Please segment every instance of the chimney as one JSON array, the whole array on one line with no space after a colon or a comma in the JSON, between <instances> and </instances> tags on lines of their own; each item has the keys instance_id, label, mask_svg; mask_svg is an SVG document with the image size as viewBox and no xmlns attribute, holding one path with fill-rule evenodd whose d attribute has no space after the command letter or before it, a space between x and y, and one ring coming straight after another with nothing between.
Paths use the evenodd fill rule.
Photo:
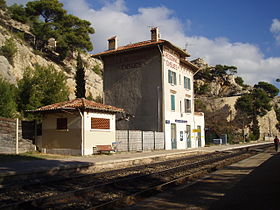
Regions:
<instances>
[{"instance_id":1,"label":"chimney","mask_svg":"<svg viewBox=\"0 0 280 210\"><path fill-rule=\"evenodd\" d=\"M117 37L115 36L108 39L108 50L113 50L117 49L118 45L117 47Z\"/></svg>"},{"instance_id":2,"label":"chimney","mask_svg":"<svg viewBox=\"0 0 280 210\"><path fill-rule=\"evenodd\" d=\"M156 42L159 41L160 36L159 32L159 28L158 27L155 27L151 28L151 41L152 41Z\"/></svg>"}]
</instances>

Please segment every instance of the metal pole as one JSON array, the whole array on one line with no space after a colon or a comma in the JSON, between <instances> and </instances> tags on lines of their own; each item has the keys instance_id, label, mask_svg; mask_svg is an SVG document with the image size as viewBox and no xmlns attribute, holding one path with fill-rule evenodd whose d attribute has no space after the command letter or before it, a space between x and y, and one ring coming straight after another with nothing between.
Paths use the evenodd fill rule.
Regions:
<instances>
[{"instance_id":1,"label":"metal pole","mask_svg":"<svg viewBox=\"0 0 280 210\"><path fill-rule=\"evenodd\" d=\"M20 119L16 118L16 132L15 130L16 134L15 132L16 136L16 140L15 138L16 142L16 146L15 144L16 149L15 147L16 153L17 154L19 154L18 147L18 134L19 120Z\"/></svg>"}]
</instances>

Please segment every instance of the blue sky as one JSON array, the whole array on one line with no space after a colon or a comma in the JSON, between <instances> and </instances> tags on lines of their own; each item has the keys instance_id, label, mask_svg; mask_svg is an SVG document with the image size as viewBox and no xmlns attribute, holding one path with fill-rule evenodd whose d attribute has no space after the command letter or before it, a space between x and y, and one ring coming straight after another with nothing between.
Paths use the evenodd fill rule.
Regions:
<instances>
[{"instance_id":1,"label":"blue sky","mask_svg":"<svg viewBox=\"0 0 280 210\"><path fill-rule=\"evenodd\" d=\"M92 38L94 47L93 54L107 49L107 38L117 35L118 39L120 45L146 40L150 38L149 26L158 26L160 29L161 37L170 41L176 45L182 48L186 47L192 56L190 59L194 59L200 57L206 60L211 65L221 64L228 65L234 65L238 67L238 74L244 78L245 82L252 85L260 81L266 81L276 84L274 79L280 77L280 0L234 0L230 1L222 0L61 0L64 4L65 9L69 12L83 19L89 20L96 31ZM8 3L24 3L28 0L8 0Z\"/></svg>"}]
</instances>

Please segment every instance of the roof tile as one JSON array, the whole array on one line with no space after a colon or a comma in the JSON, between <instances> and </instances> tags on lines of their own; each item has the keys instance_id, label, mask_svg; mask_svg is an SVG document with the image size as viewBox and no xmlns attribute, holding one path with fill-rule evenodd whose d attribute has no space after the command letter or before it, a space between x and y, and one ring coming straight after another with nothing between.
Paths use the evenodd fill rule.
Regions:
<instances>
[{"instance_id":1,"label":"roof tile","mask_svg":"<svg viewBox=\"0 0 280 210\"><path fill-rule=\"evenodd\" d=\"M98 111L104 111L116 113L118 112L122 113L125 111L121 108L119 108L112 106L99 103L82 98L78 98L73 100L62 102L57 103L41 107L37 109L32 111L33 112L42 112L60 110L74 110L79 108L82 109L88 109Z\"/></svg>"}]
</instances>

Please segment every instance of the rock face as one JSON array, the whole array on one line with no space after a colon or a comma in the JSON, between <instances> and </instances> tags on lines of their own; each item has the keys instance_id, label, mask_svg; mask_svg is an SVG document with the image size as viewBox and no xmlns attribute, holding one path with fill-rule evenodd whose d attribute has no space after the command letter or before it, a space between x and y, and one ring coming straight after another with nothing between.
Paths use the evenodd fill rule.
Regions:
<instances>
[{"instance_id":1,"label":"rock face","mask_svg":"<svg viewBox=\"0 0 280 210\"><path fill-rule=\"evenodd\" d=\"M205 95L210 96L216 96L221 97L230 96L241 95L245 93L249 93L250 87L245 87L240 85L236 83L235 78L238 76L232 75L226 75L222 77L224 78L215 78L211 81L199 80L195 80L195 84L198 89L199 87L207 85L209 90L210 91L206 91ZM214 67L207 64L203 59L199 58L192 61L191 62L201 68L202 73L207 69L213 69Z\"/></svg>"},{"instance_id":2,"label":"rock face","mask_svg":"<svg viewBox=\"0 0 280 210\"><path fill-rule=\"evenodd\" d=\"M201 101L205 106L205 112L212 113L220 113L224 110L228 110L230 114L228 115L225 113L219 115L220 119L225 119L229 124L233 124L235 119L242 119L242 113L238 113L235 108L235 104L238 98L242 95L250 92L254 88L249 86L241 86L235 82L236 75L226 75L222 78L215 78L211 81L206 81L202 79L195 80L195 84L198 88L207 85L208 89L202 94L196 93L196 99ZM262 117L258 117L260 133L260 140L269 139L270 135L272 139L276 135L280 136L280 133L276 126L278 122L274 108ZM191 62L203 69L213 68L207 64L203 59L197 59ZM278 96L271 102L273 107L276 106L280 107L280 97ZM213 124L213 119L209 118L205 113L206 126ZM252 123L244 127L245 133L249 134L249 129L252 125ZM238 133L242 133L241 129Z\"/></svg>"},{"instance_id":3,"label":"rock face","mask_svg":"<svg viewBox=\"0 0 280 210\"><path fill-rule=\"evenodd\" d=\"M62 66L42 56L31 47L19 38L18 38L9 31L6 27L0 26L0 47L4 45L5 41L12 37L17 47L17 52L13 60L13 64L12 66L4 56L0 56L0 76L4 78L10 82L15 84L17 80L21 79L25 70L28 68L34 68L35 65L38 64L42 66L47 66L52 65L58 71L64 72L67 78L67 84L69 88L70 92L69 99L73 99L75 96L75 85L76 60L77 55L74 54L71 59L64 60ZM84 62L86 79L86 96L91 96L93 99L99 96L102 97L103 85L103 81L100 76L93 72L93 67L97 65L102 66L101 62L93 58L91 58L89 54L82 54L82 58Z\"/></svg>"}]
</instances>

